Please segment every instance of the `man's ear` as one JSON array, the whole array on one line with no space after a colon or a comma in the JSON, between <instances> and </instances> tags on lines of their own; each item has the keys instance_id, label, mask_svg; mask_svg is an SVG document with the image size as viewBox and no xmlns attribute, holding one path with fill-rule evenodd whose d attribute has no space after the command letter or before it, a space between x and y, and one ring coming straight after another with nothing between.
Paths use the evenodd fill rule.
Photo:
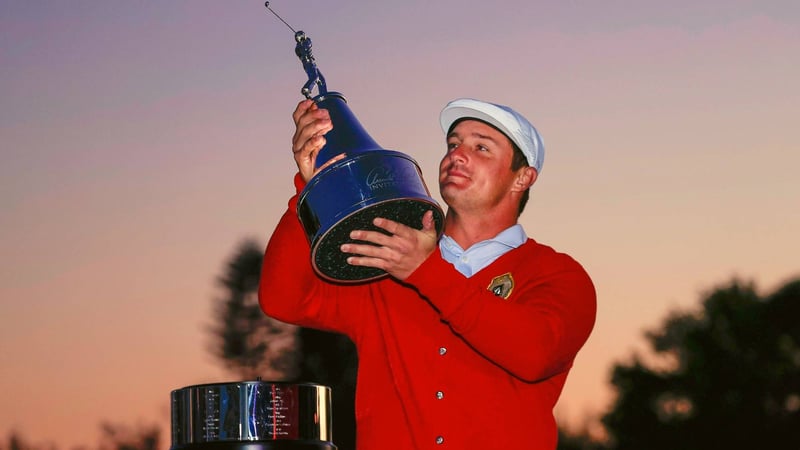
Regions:
<instances>
[{"instance_id":1,"label":"man's ear","mask_svg":"<svg viewBox=\"0 0 800 450\"><path fill-rule=\"evenodd\" d=\"M533 185L537 178L537 172L533 167L527 166L520 169L515 180L514 185L515 190L517 190L521 192L526 190Z\"/></svg>"}]
</instances>

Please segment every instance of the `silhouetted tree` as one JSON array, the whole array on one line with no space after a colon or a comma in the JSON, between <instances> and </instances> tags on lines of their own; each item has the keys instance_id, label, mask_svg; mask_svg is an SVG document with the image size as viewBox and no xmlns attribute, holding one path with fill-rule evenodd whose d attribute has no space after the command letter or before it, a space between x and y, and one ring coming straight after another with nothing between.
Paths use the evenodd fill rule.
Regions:
<instances>
[{"instance_id":1,"label":"silhouetted tree","mask_svg":"<svg viewBox=\"0 0 800 450\"><path fill-rule=\"evenodd\" d=\"M13 430L9 433L8 440L8 444L1 447L0 446L0 450L7 448L9 450L32 450L35 448L27 443L24 439L19 432Z\"/></svg>"},{"instance_id":2,"label":"silhouetted tree","mask_svg":"<svg viewBox=\"0 0 800 450\"><path fill-rule=\"evenodd\" d=\"M210 329L213 336L211 351L228 369L245 379L250 380L260 377L276 381L294 376L295 370L295 355L292 351L294 340L294 328L266 316L259 307L257 295L263 252L262 247L252 240L245 240L237 249L226 265L224 273L217 280L224 291L224 296L215 301L213 324Z\"/></svg>"},{"instance_id":3,"label":"silhouetted tree","mask_svg":"<svg viewBox=\"0 0 800 450\"><path fill-rule=\"evenodd\" d=\"M258 303L258 286L263 256L263 247L252 240L246 240L237 249L227 264L224 274L218 279L226 294L215 301L214 318L215 323L211 328L213 340L211 351L230 369L249 380L259 376L266 381L310 382L329 386L332 391L333 440L340 450L354 449L355 435L354 395L357 366L355 347L347 337L339 334L288 325L268 317L262 311Z\"/></svg>"},{"instance_id":4,"label":"silhouetted tree","mask_svg":"<svg viewBox=\"0 0 800 450\"><path fill-rule=\"evenodd\" d=\"M30 440L26 438L17 430L12 429L8 433L7 443L0 441L0 450L57 450L57 445L51 442L39 443L33 444ZM78 448L74 450L81 450Z\"/></svg>"},{"instance_id":5,"label":"silhouetted tree","mask_svg":"<svg viewBox=\"0 0 800 450\"><path fill-rule=\"evenodd\" d=\"M156 425L145 426L141 425L135 427L105 422L100 424L101 434L98 450L157 450L161 433L160 427ZM7 446L0 442L0 450L56 450L60 447L54 443L40 444L31 444L28 440L23 438L19 432L12 430L9 434ZM72 447L72 450L86 450L91 447L82 444L81 446Z\"/></svg>"},{"instance_id":6,"label":"silhouetted tree","mask_svg":"<svg viewBox=\"0 0 800 450\"><path fill-rule=\"evenodd\" d=\"M603 420L611 440L611 448L619 450L702 449L716 448L735 449L800 449L800 434L796 431L800 422L800 279L788 283L769 296L760 297L752 285L734 281L711 292L702 302L702 309L698 313L674 312L667 317L661 329L647 333L646 337L656 357L647 363L637 355L629 364L617 364L612 371L612 383L617 393L616 401Z\"/></svg>"},{"instance_id":7,"label":"silhouetted tree","mask_svg":"<svg viewBox=\"0 0 800 450\"><path fill-rule=\"evenodd\" d=\"M160 437L160 429L157 425L147 426L138 426L134 428L126 426L108 423L101 423L101 429L102 433L101 438L100 450L157 450Z\"/></svg>"},{"instance_id":8,"label":"silhouetted tree","mask_svg":"<svg viewBox=\"0 0 800 450\"><path fill-rule=\"evenodd\" d=\"M598 442L591 438L587 430L576 432L570 432L563 428L559 427L558 434L558 441L557 450L606 450L607 448L604 443Z\"/></svg>"}]
</instances>

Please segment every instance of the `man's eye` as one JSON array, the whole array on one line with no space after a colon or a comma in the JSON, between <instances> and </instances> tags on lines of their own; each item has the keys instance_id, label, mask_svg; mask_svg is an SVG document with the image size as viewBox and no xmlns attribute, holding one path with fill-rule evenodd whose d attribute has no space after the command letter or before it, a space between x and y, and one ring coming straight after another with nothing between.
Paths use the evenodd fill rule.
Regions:
<instances>
[{"instance_id":1,"label":"man's eye","mask_svg":"<svg viewBox=\"0 0 800 450\"><path fill-rule=\"evenodd\" d=\"M475 147L479 150L477 151L488 151L488 148L486 146L482 145L478 145Z\"/></svg>"}]
</instances>

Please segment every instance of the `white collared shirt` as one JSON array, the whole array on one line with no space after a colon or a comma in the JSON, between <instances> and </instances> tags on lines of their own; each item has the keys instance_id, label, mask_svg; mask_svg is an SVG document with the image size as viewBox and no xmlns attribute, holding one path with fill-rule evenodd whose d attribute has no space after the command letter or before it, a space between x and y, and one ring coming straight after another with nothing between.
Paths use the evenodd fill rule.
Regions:
<instances>
[{"instance_id":1,"label":"white collared shirt","mask_svg":"<svg viewBox=\"0 0 800 450\"><path fill-rule=\"evenodd\" d=\"M439 242L439 246L442 257L453 265L461 273L468 278L487 266L507 252L522 245L527 240L527 236L521 224L516 224L503 231L493 238L482 241L472 245L466 250L462 249L454 240L447 235L443 235Z\"/></svg>"}]
</instances>

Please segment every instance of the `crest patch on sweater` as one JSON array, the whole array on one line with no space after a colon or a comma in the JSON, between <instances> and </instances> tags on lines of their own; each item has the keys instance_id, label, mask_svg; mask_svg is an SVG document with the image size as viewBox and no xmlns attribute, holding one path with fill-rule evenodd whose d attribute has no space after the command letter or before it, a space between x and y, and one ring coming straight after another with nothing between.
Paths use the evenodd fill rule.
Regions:
<instances>
[{"instance_id":1,"label":"crest patch on sweater","mask_svg":"<svg viewBox=\"0 0 800 450\"><path fill-rule=\"evenodd\" d=\"M490 284L487 289L495 295L504 299L508 299L512 292L514 287L514 281L511 273L507 273L493 278Z\"/></svg>"}]
</instances>

